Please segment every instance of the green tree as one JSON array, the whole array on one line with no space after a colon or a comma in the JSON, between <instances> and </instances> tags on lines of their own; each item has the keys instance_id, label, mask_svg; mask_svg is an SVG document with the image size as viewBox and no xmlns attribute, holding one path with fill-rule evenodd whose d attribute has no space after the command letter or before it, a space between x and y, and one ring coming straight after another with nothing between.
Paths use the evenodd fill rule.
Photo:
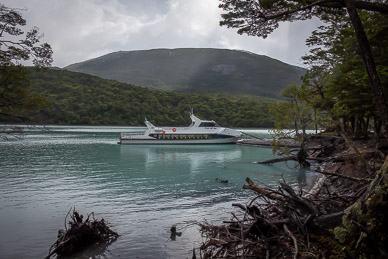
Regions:
<instances>
[{"instance_id":1,"label":"green tree","mask_svg":"<svg viewBox=\"0 0 388 259\"><path fill-rule=\"evenodd\" d=\"M304 78L304 87L306 92L308 92L306 101L316 109L323 111L330 112L337 125L349 135L357 137L367 134L369 121L379 122L378 111L375 104L372 90L368 85L367 74L364 68L363 61L359 54L359 50L354 32L348 19L344 16L339 15L330 19L325 26L320 26L306 42L310 47L310 54L304 57L305 64L311 68ZM387 85L388 75L386 67L388 56L388 29L387 31L388 16L375 13L365 12L360 12L363 23L367 25L366 30L367 35L371 44L376 63L383 85ZM380 123L376 123L374 132L379 132L380 128Z\"/></svg>"},{"instance_id":2,"label":"green tree","mask_svg":"<svg viewBox=\"0 0 388 259\"><path fill-rule=\"evenodd\" d=\"M279 150L282 139L297 139L300 143L300 148L297 155L293 156L303 168L311 165L306 161L307 153L305 152L305 148L307 137L306 130L314 121L314 113L312 108L304 100L304 89L295 85L291 85L284 89L282 95L288 99L288 102L281 102L270 104L269 109L271 116L275 122L275 126L272 130L272 134L274 138L273 145L273 151ZM284 154L289 154L287 146L284 149ZM295 130L288 130L292 128Z\"/></svg>"},{"instance_id":3,"label":"green tree","mask_svg":"<svg viewBox=\"0 0 388 259\"><path fill-rule=\"evenodd\" d=\"M251 0L222 0L222 3L218 6L228 12L222 15L224 20L219 23L228 27L238 28L238 33L259 36L265 38L277 28L280 22L312 19L312 17L317 17L324 20L346 11L354 30L359 46L359 53L363 60L367 73L376 104L385 132L388 133L388 106L382 85L380 81L367 37L357 10L365 10L384 14L388 14L388 5L385 0L367 1L363 0L359 1L349 0L261 0L257 1Z\"/></svg>"},{"instance_id":4,"label":"green tree","mask_svg":"<svg viewBox=\"0 0 388 259\"><path fill-rule=\"evenodd\" d=\"M26 25L26 21L22 16L19 9L8 8L0 3L0 114L4 120L8 120L11 118L23 118L20 113L28 109L39 108L44 102L43 98L35 94L29 93L29 81L27 75L27 71L22 65L22 63L31 60L36 67L48 67L52 62L52 50L49 44L45 43L39 45L40 38L42 37L37 27L33 27L30 31L24 32L22 27Z\"/></svg>"}]
</instances>

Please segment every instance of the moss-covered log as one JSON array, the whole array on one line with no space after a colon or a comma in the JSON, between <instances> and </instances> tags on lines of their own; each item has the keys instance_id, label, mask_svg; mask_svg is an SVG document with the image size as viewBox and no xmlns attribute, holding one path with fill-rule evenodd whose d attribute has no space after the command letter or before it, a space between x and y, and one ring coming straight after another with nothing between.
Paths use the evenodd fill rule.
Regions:
<instances>
[{"instance_id":1,"label":"moss-covered log","mask_svg":"<svg viewBox=\"0 0 388 259\"><path fill-rule=\"evenodd\" d=\"M388 219L387 215L388 207L388 156L387 156L383 165L365 193L357 202L345 210L345 214L343 218L343 226L336 228L334 232L337 239L344 244L348 246L348 250L353 253L353 257L358 258L364 256L368 257L373 256L388 258L388 252L386 246L388 242L387 234L388 232Z\"/></svg>"}]
</instances>

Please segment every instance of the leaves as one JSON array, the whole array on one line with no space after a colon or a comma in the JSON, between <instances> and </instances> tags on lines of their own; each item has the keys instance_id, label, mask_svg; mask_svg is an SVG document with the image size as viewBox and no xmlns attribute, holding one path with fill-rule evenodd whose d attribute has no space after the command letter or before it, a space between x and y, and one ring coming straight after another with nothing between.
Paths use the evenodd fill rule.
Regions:
<instances>
[{"instance_id":1,"label":"leaves","mask_svg":"<svg viewBox=\"0 0 388 259\"><path fill-rule=\"evenodd\" d=\"M379 115L375 105L373 94L369 84L363 61L359 53L359 49L354 32L346 16L342 15L326 25L317 29L307 41L309 45L315 47L310 50L310 54L304 57L305 64L311 66L310 70L306 75L304 79L304 87L308 93L306 100L311 105L324 111L330 110L335 121L341 120L342 125L349 130L351 127L353 132L347 132L351 135L360 134L360 130L357 125L365 125L371 118L378 119ZM374 55L381 80L385 86L388 79L388 75L385 71L388 55L388 35L386 27L381 25L388 22L386 17L378 13L360 12ZM366 134L367 126L362 126L362 134Z\"/></svg>"},{"instance_id":2,"label":"leaves","mask_svg":"<svg viewBox=\"0 0 388 259\"><path fill-rule=\"evenodd\" d=\"M39 32L39 28L34 27L26 33L24 38L22 37L24 33L22 27L26 25L26 21L22 16L18 9L9 8L0 4L0 66L20 65L21 61L25 61L32 59L33 64L37 66L48 66L53 62L52 55L53 53L50 45L46 43L39 45L38 44L42 36Z\"/></svg>"},{"instance_id":3,"label":"leaves","mask_svg":"<svg viewBox=\"0 0 388 259\"><path fill-rule=\"evenodd\" d=\"M25 61L32 59L33 64L38 67L46 67L51 65L52 61L52 50L50 45L46 43L38 45L42 36L39 32L38 28L34 27L23 36L24 32L21 27L26 26L26 21L22 16L19 9L12 9L0 4L0 116L0 120L9 120L13 121L16 118L20 119L23 110L40 108L45 102L41 96L29 93L29 81L27 75L27 71L21 64Z\"/></svg>"}]
</instances>

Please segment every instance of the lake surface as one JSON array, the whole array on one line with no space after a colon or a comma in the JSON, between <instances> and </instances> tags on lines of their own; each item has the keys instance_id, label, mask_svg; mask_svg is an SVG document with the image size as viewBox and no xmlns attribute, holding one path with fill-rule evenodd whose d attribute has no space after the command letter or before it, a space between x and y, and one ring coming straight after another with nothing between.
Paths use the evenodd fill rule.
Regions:
<instances>
[{"instance_id":1,"label":"lake surface","mask_svg":"<svg viewBox=\"0 0 388 259\"><path fill-rule=\"evenodd\" d=\"M117 144L120 131L138 131L144 128L51 126L26 129L24 138L16 141L0 141L0 258L44 258L48 253L50 246L55 242L58 229L64 228L66 213L73 207L84 215L94 212L96 219L104 218L109 224L111 228L119 233L120 237L109 246L94 246L79 254L77 258L191 258L192 249L200 247L202 240L196 226L190 223L195 221L221 224L223 220L229 220L236 209L230 205L234 202L247 203L255 194L251 191L241 189L247 176L257 183L274 186L283 178L287 181L296 184L304 185L306 180L311 181L310 173L294 168L292 164L276 164L272 166L257 165L251 162L274 157L271 149L236 145L134 146ZM178 231L183 231L183 235L171 241L169 231L172 224L177 224ZM267 130L249 130L249 133L263 136L267 134ZM216 177L229 180L228 185L214 181Z\"/></svg>"}]
</instances>

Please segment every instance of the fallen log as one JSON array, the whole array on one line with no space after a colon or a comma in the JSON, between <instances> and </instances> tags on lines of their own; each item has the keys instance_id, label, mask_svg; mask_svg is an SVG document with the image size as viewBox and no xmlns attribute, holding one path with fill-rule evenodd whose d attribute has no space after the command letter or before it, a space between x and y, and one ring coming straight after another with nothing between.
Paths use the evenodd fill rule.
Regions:
<instances>
[{"instance_id":1,"label":"fallen log","mask_svg":"<svg viewBox=\"0 0 388 259\"><path fill-rule=\"evenodd\" d=\"M296 161L297 160L297 156L295 155L291 156L290 156L279 158L272 159L261 161L257 161L253 163L258 164L267 164L271 165L271 164L280 162L284 162L292 160Z\"/></svg>"},{"instance_id":2,"label":"fallen log","mask_svg":"<svg viewBox=\"0 0 388 259\"><path fill-rule=\"evenodd\" d=\"M292 160L296 161L301 167L305 168L310 166L310 163L307 161L308 157L308 156L304 147L301 144L301 147L299 149L297 154L285 157L272 159L261 161L254 162L254 163L259 164L271 164L280 162L284 162Z\"/></svg>"},{"instance_id":3,"label":"fallen log","mask_svg":"<svg viewBox=\"0 0 388 259\"><path fill-rule=\"evenodd\" d=\"M342 221L342 216L344 215L344 211L340 211L334 213L323 215L317 217L311 218L311 215L303 217L300 218L301 221L306 222L305 225L308 221L312 224L318 225L324 227L330 227L337 224ZM273 220L272 219L271 224L278 226L282 226L284 224L289 224L294 222L295 221L291 218L287 218L278 220Z\"/></svg>"},{"instance_id":4,"label":"fallen log","mask_svg":"<svg viewBox=\"0 0 388 259\"><path fill-rule=\"evenodd\" d=\"M284 190L289 194L291 199L296 206L299 207L300 207L308 211L309 212L314 214L314 216L318 216L320 213L316 206L314 205L312 201L309 200L302 197L298 196L290 186L284 183L280 183L281 186L283 190Z\"/></svg>"},{"instance_id":5,"label":"fallen log","mask_svg":"<svg viewBox=\"0 0 388 259\"><path fill-rule=\"evenodd\" d=\"M281 195L275 192L275 191L260 185L255 184L251 179L247 177L245 181L249 184L247 185L243 185L243 189L250 189L271 199L275 200L279 200L283 201L285 200L284 196Z\"/></svg>"},{"instance_id":6,"label":"fallen log","mask_svg":"<svg viewBox=\"0 0 388 259\"><path fill-rule=\"evenodd\" d=\"M316 196L318 195L322 188L327 178L324 174L323 176L319 178L319 179L310 190L308 194L305 196L307 199L311 199Z\"/></svg>"}]
</instances>

